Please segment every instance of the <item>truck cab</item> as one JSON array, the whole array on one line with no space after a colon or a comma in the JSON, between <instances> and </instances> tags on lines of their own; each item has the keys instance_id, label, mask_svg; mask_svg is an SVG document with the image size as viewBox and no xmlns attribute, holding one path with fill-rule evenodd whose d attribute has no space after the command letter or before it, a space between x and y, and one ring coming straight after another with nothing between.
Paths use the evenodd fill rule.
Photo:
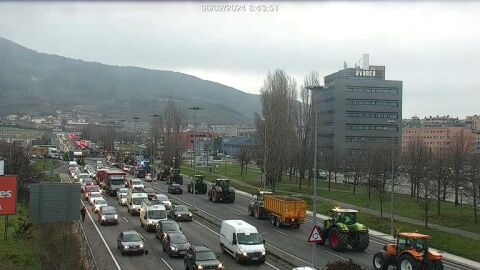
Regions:
<instances>
[{"instance_id":1,"label":"truck cab","mask_svg":"<svg viewBox=\"0 0 480 270\"><path fill-rule=\"evenodd\" d=\"M147 199L142 201L140 212L140 221L142 226L148 231L154 231L157 225L160 220L167 220L167 212L165 207L163 204L150 201Z\"/></svg>"}]
</instances>

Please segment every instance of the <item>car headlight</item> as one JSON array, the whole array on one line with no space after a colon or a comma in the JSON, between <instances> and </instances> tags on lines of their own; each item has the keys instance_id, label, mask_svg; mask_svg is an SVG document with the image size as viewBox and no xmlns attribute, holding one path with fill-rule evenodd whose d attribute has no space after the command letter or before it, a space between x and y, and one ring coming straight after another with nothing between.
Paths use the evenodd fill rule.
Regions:
<instances>
[{"instance_id":1,"label":"car headlight","mask_svg":"<svg viewBox=\"0 0 480 270\"><path fill-rule=\"evenodd\" d=\"M181 214L177 214L178 217L181 217Z\"/></svg>"},{"instance_id":2,"label":"car headlight","mask_svg":"<svg viewBox=\"0 0 480 270\"><path fill-rule=\"evenodd\" d=\"M150 220L148 220L148 224L154 224L154 221Z\"/></svg>"},{"instance_id":3,"label":"car headlight","mask_svg":"<svg viewBox=\"0 0 480 270\"><path fill-rule=\"evenodd\" d=\"M202 267L204 266L201 265L197 266L197 268L198 270L202 270L204 268Z\"/></svg>"},{"instance_id":4,"label":"car headlight","mask_svg":"<svg viewBox=\"0 0 480 270\"><path fill-rule=\"evenodd\" d=\"M190 212L189 214L190 218L192 215Z\"/></svg>"},{"instance_id":5,"label":"car headlight","mask_svg":"<svg viewBox=\"0 0 480 270\"><path fill-rule=\"evenodd\" d=\"M218 268L223 268L223 267L222 263L219 263L218 266Z\"/></svg>"},{"instance_id":6,"label":"car headlight","mask_svg":"<svg viewBox=\"0 0 480 270\"><path fill-rule=\"evenodd\" d=\"M126 245L123 246L124 249L128 249L130 247Z\"/></svg>"},{"instance_id":7,"label":"car headlight","mask_svg":"<svg viewBox=\"0 0 480 270\"><path fill-rule=\"evenodd\" d=\"M114 219L118 219L118 215L116 213L114 216Z\"/></svg>"},{"instance_id":8,"label":"car headlight","mask_svg":"<svg viewBox=\"0 0 480 270\"><path fill-rule=\"evenodd\" d=\"M266 251L262 251L261 255L262 253L262 255L266 255Z\"/></svg>"},{"instance_id":9,"label":"car headlight","mask_svg":"<svg viewBox=\"0 0 480 270\"><path fill-rule=\"evenodd\" d=\"M144 248L144 245L142 244L141 243L139 247L141 248Z\"/></svg>"},{"instance_id":10,"label":"car headlight","mask_svg":"<svg viewBox=\"0 0 480 270\"><path fill-rule=\"evenodd\" d=\"M246 257L247 255L246 251L242 249L240 249L240 251L242 254L242 255Z\"/></svg>"},{"instance_id":11,"label":"car headlight","mask_svg":"<svg viewBox=\"0 0 480 270\"><path fill-rule=\"evenodd\" d=\"M171 250L176 251L177 249L177 248L171 245Z\"/></svg>"},{"instance_id":12,"label":"car headlight","mask_svg":"<svg viewBox=\"0 0 480 270\"><path fill-rule=\"evenodd\" d=\"M105 216L102 215L101 218L103 220L105 220Z\"/></svg>"}]
</instances>

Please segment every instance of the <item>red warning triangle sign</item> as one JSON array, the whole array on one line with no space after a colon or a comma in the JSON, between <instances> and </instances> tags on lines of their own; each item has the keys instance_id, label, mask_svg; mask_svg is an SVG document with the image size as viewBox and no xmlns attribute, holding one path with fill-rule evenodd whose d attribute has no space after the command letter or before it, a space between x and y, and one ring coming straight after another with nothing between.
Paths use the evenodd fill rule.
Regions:
<instances>
[{"instance_id":1,"label":"red warning triangle sign","mask_svg":"<svg viewBox=\"0 0 480 270\"><path fill-rule=\"evenodd\" d=\"M308 242L318 242L322 241L322 237L319 230L317 226L314 226L312 229L312 230L308 239Z\"/></svg>"}]
</instances>

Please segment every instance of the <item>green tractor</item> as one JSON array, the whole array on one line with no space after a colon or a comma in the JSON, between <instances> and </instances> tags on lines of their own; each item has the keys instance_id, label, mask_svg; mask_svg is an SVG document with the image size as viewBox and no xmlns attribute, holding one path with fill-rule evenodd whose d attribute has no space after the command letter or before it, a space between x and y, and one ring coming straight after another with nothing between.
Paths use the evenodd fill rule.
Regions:
<instances>
[{"instance_id":1,"label":"green tractor","mask_svg":"<svg viewBox=\"0 0 480 270\"><path fill-rule=\"evenodd\" d=\"M195 193L198 194L206 194L207 192L207 185L204 181L204 176L202 175L195 175L191 178L193 178L187 185L187 191L190 193L194 193L193 185L195 188Z\"/></svg>"},{"instance_id":2,"label":"green tractor","mask_svg":"<svg viewBox=\"0 0 480 270\"><path fill-rule=\"evenodd\" d=\"M342 251L346 249L349 244L354 251L363 251L369 246L369 237L368 228L364 225L357 222L356 217L358 210L335 208L327 212L331 217L331 218L324 220L324 228L319 228L322 235L322 241L318 243L323 245L328 238L329 244L331 249L337 251Z\"/></svg>"},{"instance_id":3,"label":"green tractor","mask_svg":"<svg viewBox=\"0 0 480 270\"><path fill-rule=\"evenodd\" d=\"M172 169L171 168L170 173L167 177L167 185L176 184L183 185L183 176L180 174L180 170L178 169Z\"/></svg>"}]
</instances>

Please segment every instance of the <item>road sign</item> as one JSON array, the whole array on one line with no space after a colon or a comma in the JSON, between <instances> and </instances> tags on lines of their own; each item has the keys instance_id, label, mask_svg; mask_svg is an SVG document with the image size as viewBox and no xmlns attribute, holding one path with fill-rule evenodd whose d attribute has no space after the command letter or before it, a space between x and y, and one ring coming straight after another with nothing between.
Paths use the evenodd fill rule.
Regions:
<instances>
[{"instance_id":1,"label":"road sign","mask_svg":"<svg viewBox=\"0 0 480 270\"><path fill-rule=\"evenodd\" d=\"M74 222L79 220L80 202L79 198L80 190L80 183L36 183L31 185L30 192L29 213L30 221L35 224L42 223L67 222Z\"/></svg>"},{"instance_id":2,"label":"road sign","mask_svg":"<svg viewBox=\"0 0 480 270\"><path fill-rule=\"evenodd\" d=\"M314 226L312 230L308 239L308 242L318 242L322 241L322 237L319 231L317 226Z\"/></svg>"},{"instance_id":3,"label":"road sign","mask_svg":"<svg viewBox=\"0 0 480 270\"><path fill-rule=\"evenodd\" d=\"M0 176L0 215L10 215L16 213L16 205L17 183L17 176Z\"/></svg>"}]
</instances>

